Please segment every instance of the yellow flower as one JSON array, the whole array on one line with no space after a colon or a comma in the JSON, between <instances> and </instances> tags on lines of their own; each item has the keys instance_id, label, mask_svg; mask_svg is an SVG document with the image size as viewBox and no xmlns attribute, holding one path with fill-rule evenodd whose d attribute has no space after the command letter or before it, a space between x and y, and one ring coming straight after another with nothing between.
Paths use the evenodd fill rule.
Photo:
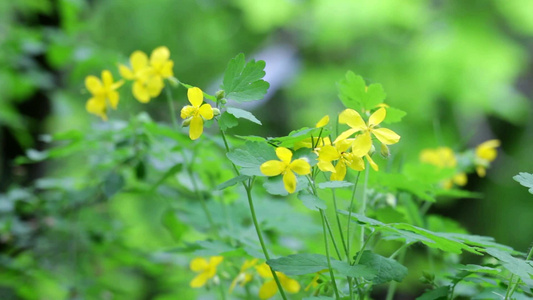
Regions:
<instances>
[{"instance_id":1,"label":"yellow flower","mask_svg":"<svg viewBox=\"0 0 533 300\"><path fill-rule=\"evenodd\" d=\"M191 261L190 265L190 269L195 272L199 273L190 283L191 288L199 288L205 285L208 280L216 275L217 267L223 260L223 256L214 256L210 257L209 261L203 258L196 258Z\"/></svg>"},{"instance_id":2,"label":"yellow flower","mask_svg":"<svg viewBox=\"0 0 533 300\"><path fill-rule=\"evenodd\" d=\"M141 51L134 51L130 57L130 62L132 69L122 65L119 66L119 71L123 78L130 80L134 80L132 91L135 98L140 102L145 103L149 102L151 98L157 97L161 92L164 86L162 77L154 75L154 70L149 64L147 55Z\"/></svg>"},{"instance_id":3,"label":"yellow flower","mask_svg":"<svg viewBox=\"0 0 533 300\"><path fill-rule=\"evenodd\" d=\"M355 155L360 157L363 156L369 152L372 146L372 142L371 133L382 143L386 145L395 144L400 140L400 136L391 130L386 128L374 128L377 126L385 119L386 113L386 108L380 108L370 116L368 121L366 124L359 113L352 109L345 109L339 116L339 123L348 124L351 128L339 135L335 142L345 139L358 132L362 132L353 143L352 150Z\"/></svg>"},{"instance_id":4,"label":"yellow flower","mask_svg":"<svg viewBox=\"0 0 533 300\"><path fill-rule=\"evenodd\" d=\"M152 68L153 74L164 79L167 79L173 76L173 61L169 59L170 57L170 50L166 47L162 46L153 50L150 57L150 65Z\"/></svg>"},{"instance_id":5,"label":"yellow flower","mask_svg":"<svg viewBox=\"0 0 533 300\"><path fill-rule=\"evenodd\" d=\"M253 277L253 275L248 271L249 269L257 264L258 259L254 259L250 260L246 260L241 267L239 273L235 279L232 282L229 289L229 293L233 293L232 292L238 282L241 286L242 286L251 281Z\"/></svg>"},{"instance_id":6,"label":"yellow flower","mask_svg":"<svg viewBox=\"0 0 533 300\"><path fill-rule=\"evenodd\" d=\"M302 159L297 159L291 162L293 153L289 149L282 147L277 147L276 150L276 155L281 160L271 160L264 163L260 166L260 169L263 174L267 176L275 176L283 174L283 180L285 188L289 193L293 193L296 189L297 182L296 177L294 173L301 175L306 175L310 173L311 169L309 164L306 160Z\"/></svg>"},{"instance_id":7,"label":"yellow flower","mask_svg":"<svg viewBox=\"0 0 533 300\"><path fill-rule=\"evenodd\" d=\"M259 275L263 278L267 279L271 279L264 282L259 291L259 299L267 299L272 297L278 292L278 288L276 283L273 277L272 272L269 266L265 263L255 267ZM275 272L279 280L281 285L286 292L291 293L295 293L299 292L300 288L300 284L295 280L288 277L284 274L280 272Z\"/></svg>"},{"instance_id":8,"label":"yellow flower","mask_svg":"<svg viewBox=\"0 0 533 300\"><path fill-rule=\"evenodd\" d=\"M325 126L329 123L330 120L329 115L326 115L318 121L315 127L318 128L324 127Z\"/></svg>"},{"instance_id":9,"label":"yellow flower","mask_svg":"<svg viewBox=\"0 0 533 300\"><path fill-rule=\"evenodd\" d=\"M203 102L203 93L201 89L197 87L187 89L189 90L187 94L189 102L193 105L188 105L182 108L181 113L181 118L186 120L188 123L190 120L190 126L189 135L192 140L195 140L199 138L203 132L203 126L204 120L211 120L214 116L213 108L207 103L202 104Z\"/></svg>"},{"instance_id":10,"label":"yellow flower","mask_svg":"<svg viewBox=\"0 0 533 300\"><path fill-rule=\"evenodd\" d=\"M119 94L116 90L124 83L122 81L114 82L111 72L107 70L103 70L101 75L103 80L91 75L86 77L85 82L85 86L92 96L86 103L86 110L90 113L100 116L103 120L107 120L107 116L106 112L109 105L111 108L116 109L119 101Z\"/></svg>"},{"instance_id":11,"label":"yellow flower","mask_svg":"<svg viewBox=\"0 0 533 300\"><path fill-rule=\"evenodd\" d=\"M497 156L497 152L496 148L500 146L500 141L496 139L492 139L494 140L489 140L477 146L475 150L475 159L476 171L479 177L484 177L486 174L486 169L490 164L490 162L494 161Z\"/></svg>"},{"instance_id":12,"label":"yellow flower","mask_svg":"<svg viewBox=\"0 0 533 300\"><path fill-rule=\"evenodd\" d=\"M421 152L420 157L420 161L436 166L440 168L457 168L457 160L455 155L452 149L448 147L440 147L436 149L425 149ZM454 183L459 186L465 186L467 182L467 175L463 172L458 172L450 179L444 180L442 183L443 188L447 189L451 189Z\"/></svg>"},{"instance_id":13,"label":"yellow flower","mask_svg":"<svg viewBox=\"0 0 533 300\"><path fill-rule=\"evenodd\" d=\"M330 179L332 181L340 181L344 180L346 173L346 166L358 171L364 170L365 166L362 158L354 155L353 153L346 152L353 143L353 139L339 140L334 146L330 145L323 146L319 151L318 164L319 169L324 172L327 171L332 172ZM333 167L332 161L336 160L338 160L336 165Z\"/></svg>"}]
</instances>

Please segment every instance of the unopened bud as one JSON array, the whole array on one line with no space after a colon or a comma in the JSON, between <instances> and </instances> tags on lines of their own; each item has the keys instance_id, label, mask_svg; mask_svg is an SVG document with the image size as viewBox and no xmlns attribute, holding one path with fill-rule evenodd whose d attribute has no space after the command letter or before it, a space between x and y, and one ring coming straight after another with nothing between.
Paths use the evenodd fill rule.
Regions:
<instances>
[{"instance_id":1,"label":"unopened bud","mask_svg":"<svg viewBox=\"0 0 533 300\"><path fill-rule=\"evenodd\" d=\"M218 91L217 91L215 95L218 102L219 101L221 100L224 99L225 95L225 91L224 90L220 90Z\"/></svg>"},{"instance_id":2,"label":"unopened bud","mask_svg":"<svg viewBox=\"0 0 533 300\"><path fill-rule=\"evenodd\" d=\"M216 116L220 115L220 110L217 108L212 108L214 116Z\"/></svg>"},{"instance_id":3,"label":"unopened bud","mask_svg":"<svg viewBox=\"0 0 533 300\"><path fill-rule=\"evenodd\" d=\"M372 144L370 149L368 153L371 157L375 152L376 150L374 145Z\"/></svg>"},{"instance_id":4,"label":"unopened bud","mask_svg":"<svg viewBox=\"0 0 533 300\"><path fill-rule=\"evenodd\" d=\"M383 156L381 157L388 158L390 155L390 151L387 145L383 144L381 144L380 153Z\"/></svg>"},{"instance_id":5,"label":"unopened bud","mask_svg":"<svg viewBox=\"0 0 533 300\"><path fill-rule=\"evenodd\" d=\"M192 118L189 118L185 119L182 123L182 127L188 127L190 125Z\"/></svg>"},{"instance_id":6,"label":"unopened bud","mask_svg":"<svg viewBox=\"0 0 533 300\"><path fill-rule=\"evenodd\" d=\"M218 275L215 275L214 279L213 277L213 282L215 285L219 285L220 283L220 277L219 279Z\"/></svg>"}]
</instances>

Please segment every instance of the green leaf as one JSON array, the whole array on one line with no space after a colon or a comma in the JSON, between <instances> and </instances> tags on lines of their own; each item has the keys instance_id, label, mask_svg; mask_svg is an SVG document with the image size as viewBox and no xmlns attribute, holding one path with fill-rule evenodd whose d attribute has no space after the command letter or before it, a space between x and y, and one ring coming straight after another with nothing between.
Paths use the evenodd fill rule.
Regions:
<instances>
[{"instance_id":1,"label":"green leaf","mask_svg":"<svg viewBox=\"0 0 533 300\"><path fill-rule=\"evenodd\" d=\"M326 204L323 200L316 196L305 191L303 191L298 194L298 197L307 208L311 210L317 211L320 209L327 209L327 205Z\"/></svg>"},{"instance_id":2,"label":"green leaf","mask_svg":"<svg viewBox=\"0 0 533 300\"><path fill-rule=\"evenodd\" d=\"M270 138L269 141L279 146L290 148L294 148L295 144L306 139L311 139L311 137L316 139L319 135L323 137L327 136L330 132L326 129L320 128L309 128L305 127L300 129L292 131L286 136L282 137Z\"/></svg>"},{"instance_id":3,"label":"green leaf","mask_svg":"<svg viewBox=\"0 0 533 300\"><path fill-rule=\"evenodd\" d=\"M262 79L265 75L264 69L265 67L265 62L252 60L246 64L244 54L241 53L234 58L229 62L224 75L223 83L221 87L226 92L226 98L241 102L242 101L250 101L262 99L266 93L269 87L268 83Z\"/></svg>"},{"instance_id":4,"label":"green leaf","mask_svg":"<svg viewBox=\"0 0 533 300\"><path fill-rule=\"evenodd\" d=\"M251 113L245 110L244 110L237 108L231 107L227 107L227 108L226 112L232 115L237 118L242 118L250 121L257 124L262 125L262 123Z\"/></svg>"},{"instance_id":5,"label":"green leaf","mask_svg":"<svg viewBox=\"0 0 533 300\"><path fill-rule=\"evenodd\" d=\"M254 176L265 176L261 173L260 169L260 165L269 160L278 160L273 147L264 142L246 142L242 147L234 149L226 155L235 165L242 167L241 172L243 175Z\"/></svg>"},{"instance_id":6,"label":"green leaf","mask_svg":"<svg viewBox=\"0 0 533 300\"><path fill-rule=\"evenodd\" d=\"M287 275L301 275L315 273L324 270L329 269L327 257L323 255L317 254L301 253L303 254L296 254L283 257L276 259L271 259L267 261L267 264L272 267L275 271L283 272ZM376 276L374 272L367 267L362 265L358 265L352 266L346 262L337 260L330 258L331 265L334 270L345 276L354 277L363 277L366 279L371 279Z\"/></svg>"},{"instance_id":7,"label":"green leaf","mask_svg":"<svg viewBox=\"0 0 533 300\"><path fill-rule=\"evenodd\" d=\"M400 122L405 115L407 114L406 112L396 108L391 107L387 107L389 108L386 108L386 116L383 122L387 124Z\"/></svg>"},{"instance_id":8,"label":"green leaf","mask_svg":"<svg viewBox=\"0 0 533 300\"><path fill-rule=\"evenodd\" d=\"M181 164L176 164L167 170L159 180L151 187L151 191L153 191L160 185L166 181L166 180L182 170L183 165Z\"/></svg>"},{"instance_id":9,"label":"green leaf","mask_svg":"<svg viewBox=\"0 0 533 300\"><path fill-rule=\"evenodd\" d=\"M517 258L513 257L510 253L497 249L491 248L492 249L487 249L487 253L501 261L502 266L504 267L512 273L520 277L521 280L529 286L533 288L533 266L528 262L522 259Z\"/></svg>"},{"instance_id":10,"label":"green leaf","mask_svg":"<svg viewBox=\"0 0 533 300\"><path fill-rule=\"evenodd\" d=\"M227 112L223 112L218 120L218 123L221 130L225 131L230 128L232 128L238 125L238 121L237 118L233 115Z\"/></svg>"},{"instance_id":11,"label":"green leaf","mask_svg":"<svg viewBox=\"0 0 533 300\"><path fill-rule=\"evenodd\" d=\"M445 300L448 298L448 294L450 289L448 286L443 286L438 288L437 288L426 292L422 295L416 298L416 300Z\"/></svg>"},{"instance_id":12,"label":"green leaf","mask_svg":"<svg viewBox=\"0 0 533 300\"><path fill-rule=\"evenodd\" d=\"M175 241L179 242L184 234L188 228L185 224L179 221L175 212L174 211L169 209L163 213L161 221L164 226L168 230Z\"/></svg>"},{"instance_id":13,"label":"green leaf","mask_svg":"<svg viewBox=\"0 0 533 300\"><path fill-rule=\"evenodd\" d=\"M254 136L254 135L247 136L235 135L235 137L248 141L257 142L266 142L266 139L262 137L258 136Z\"/></svg>"},{"instance_id":14,"label":"green leaf","mask_svg":"<svg viewBox=\"0 0 533 300\"><path fill-rule=\"evenodd\" d=\"M104 183L102 188L105 195L109 198L110 198L118 192L124 187L125 183L124 177L120 174L115 172L112 172L105 178Z\"/></svg>"},{"instance_id":15,"label":"green leaf","mask_svg":"<svg viewBox=\"0 0 533 300\"><path fill-rule=\"evenodd\" d=\"M346 73L345 79L343 79L338 83L339 97L345 106L346 107L361 111L361 109L370 110L374 108L385 100L386 96L382 86L379 84L372 84L367 88L365 81L361 76L356 75L351 70Z\"/></svg>"},{"instance_id":16,"label":"green leaf","mask_svg":"<svg viewBox=\"0 0 533 300\"><path fill-rule=\"evenodd\" d=\"M236 177L235 177L224 182L220 184L215 188L218 190L222 190L229 187L233 186L250 178L249 176L244 175L240 175Z\"/></svg>"},{"instance_id":17,"label":"green leaf","mask_svg":"<svg viewBox=\"0 0 533 300\"><path fill-rule=\"evenodd\" d=\"M502 272L500 271L502 270L495 268L489 267L472 264L467 264L469 265L460 265L456 266L456 269L473 273L484 273L496 275Z\"/></svg>"},{"instance_id":18,"label":"green leaf","mask_svg":"<svg viewBox=\"0 0 533 300\"><path fill-rule=\"evenodd\" d=\"M388 282L394 280L400 283L407 274L407 268L396 261L392 259L384 257L380 255L374 253L366 249L362 254L358 264L365 266L374 271L375 271L376 277L371 280L375 284L379 284Z\"/></svg>"},{"instance_id":19,"label":"green leaf","mask_svg":"<svg viewBox=\"0 0 533 300\"><path fill-rule=\"evenodd\" d=\"M525 187L530 189L528 190L532 195L533 193L533 174L528 173L524 172L520 172L519 174L513 177L514 180L518 182Z\"/></svg>"},{"instance_id":20,"label":"green leaf","mask_svg":"<svg viewBox=\"0 0 533 300\"><path fill-rule=\"evenodd\" d=\"M304 300L334 300L335 298L324 296L316 296L314 297L308 297L302 299Z\"/></svg>"},{"instance_id":21,"label":"green leaf","mask_svg":"<svg viewBox=\"0 0 533 300\"><path fill-rule=\"evenodd\" d=\"M343 181L328 181L326 182L322 182L318 184L318 188L323 189L332 188L330 189L339 188L346 188L351 187L355 184L354 183Z\"/></svg>"}]
</instances>

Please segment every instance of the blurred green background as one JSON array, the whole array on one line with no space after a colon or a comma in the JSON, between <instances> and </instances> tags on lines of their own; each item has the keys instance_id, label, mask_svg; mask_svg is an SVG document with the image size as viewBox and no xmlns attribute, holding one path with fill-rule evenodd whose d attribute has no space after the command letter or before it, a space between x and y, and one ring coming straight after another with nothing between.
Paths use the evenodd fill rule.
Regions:
<instances>
[{"instance_id":1,"label":"blurred green background","mask_svg":"<svg viewBox=\"0 0 533 300\"><path fill-rule=\"evenodd\" d=\"M18 205L10 210L12 199L29 199L40 195L20 194L21 189L46 176L69 177L84 173L85 162L69 161L19 165L13 161L29 149L45 149L42 135L58 133L73 129L90 132L102 121L84 111L88 96L83 83L87 75L99 75L102 69L110 69L118 79L117 65L128 61L129 54L136 50L147 52L163 44L170 49L176 77L214 94L229 59L240 53L266 61L267 80L272 84L267 98L250 108L265 126L249 126L234 132L266 136L280 136L300 127L312 125L326 113L334 115L342 109L335 84L351 69L369 82L382 83L388 96L386 102L409 113L395 129L403 138L392 150L403 159L417 159L421 149L447 145L458 151L474 147L485 140L496 138L502 141L498 157L483 179L471 174L466 189L482 193L484 198L440 202L431 210L456 219L472 233L493 236L500 242L525 252L533 236L533 201L527 191L511 179L518 171L533 172L533 123L532 112L533 86L533 2L529 0L454 1L392 0L375 1L325 0L277 0L265 1L243 0L155 0L151 1L137 0L22 0L0 2L0 191L4 193L0 201L0 268L9 268L12 273L0 275L0 298L23 297L30 299L78 299L78 291L68 288L68 272L50 271L54 261L76 261L74 256L50 258L47 247L24 235L26 227L14 232L6 216L16 211L24 225L34 217ZM142 295L137 299L166 299L161 290L167 291L169 299L179 291L186 274L173 272L168 265L150 262L135 249L154 250L173 244L155 216L161 213L154 199L147 200L121 193L106 208L107 219L93 219L94 207L75 216L90 225L97 238L104 239L111 228L131 228L120 231L121 241L111 253L105 250L108 269L101 272L109 288L114 286L114 271L125 265L130 267L130 273L121 272L124 295ZM163 96L142 106L132 98L122 97L119 109L109 118L126 120L141 111L147 111L154 120L170 121ZM60 241L61 247L77 247L75 239ZM175 94L178 103L186 103L185 92ZM99 293L94 299L116 299ZM144 227L127 227L137 222L147 223ZM45 229L33 235L47 235ZM44 297L36 296L34 290L39 290ZM33 267L32 274L22 272ZM64 240L70 236L66 227Z\"/></svg>"}]
</instances>

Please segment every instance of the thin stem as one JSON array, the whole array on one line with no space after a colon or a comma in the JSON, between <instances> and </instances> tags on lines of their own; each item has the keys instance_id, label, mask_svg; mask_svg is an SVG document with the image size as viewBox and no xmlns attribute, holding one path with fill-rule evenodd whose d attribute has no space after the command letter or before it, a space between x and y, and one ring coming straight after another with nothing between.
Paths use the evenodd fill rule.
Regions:
<instances>
[{"instance_id":1,"label":"thin stem","mask_svg":"<svg viewBox=\"0 0 533 300\"><path fill-rule=\"evenodd\" d=\"M178 131L179 127L175 114L175 110L174 105L172 99L172 95L170 87L167 86L165 89L166 91L167 100L169 107L171 117L174 128Z\"/></svg>"},{"instance_id":2,"label":"thin stem","mask_svg":"<svg viewBox=\"0 0 533 300\"><path fill-rule=\"evenodd\" d=\"M397 282L396 281L392 281L389 286L387 291L386 300L393 300L396 290L397 286ZM402 263L405 257L405 255L406 251L402 251L400 256L399 258L399 262ZM402 250L406 249L402 247L401 250ZM407 245L406 243L405 245Z\"/></svg>"},{"instance_id":3,"label":"thin stem","mask_svg":"<svg viewBox=\"0 0 533 300\"><path fill-rule=\"evenodd\" d=\"M349 253L343 232L340 219L338 212L337 203L335 192L335 190L333 189L331 190L332 194L333 202L335 211L335 215L341 239L345 253L348 263L350 263Z\"/></svg>"},{"instance_id":4,"label":"thin stem","mask_svg":"<svg viewBox=\"0 0 533 300\"><path fill-rule=\"evenodd\" d=\"M350 244L351 236L350 238L351 219L353 208L355 198L356 190L361 172L358 172L355 183L353 188L350 202L348 218L347 225L347 252L348 262L351 263L350 256Z\"/></svg>"},{"instance_id":5,"label":"thin stem","mask_svg":"<svg viewBox=\"0 0 533 300\"><path fill-rule=\"evenodd\" d=\"M508 289L511 287L514 274L510 277L509 284L505 298L506 299L510 299L514 293L520 282L520 278L518 279L511 290ZM530 260L533 256L533 246L532 246L526 258L526 261Z\"/></svg>"},{"instance_id":6,"label":"thin stem","mask_svg":"<svg viewBox=\"0 0 533 300\"><path fill-rule=\"evenodd\" d=\"M329 252L329 248L327 236L326 232L326 228L325 215L323 210L319 209L321 216L322 223L323 229L323 238L324 236L326 254L328 266L331 278L333 285L335 295L337 300L341 298L340 297L339 294L334 275L333 270L331 264L331 260Z\"/></svg>"},{"instance_id":7,"label":"thin stem","mask_svg":"<svg viewBox=\"0 0 533 300\"><path fill-rule=\"evenodd\" d=\"M368 161L366 161L365 172L365 177L363 189L363 194L362 205L359 213L364 216L366 212L367 198L367 191L369 172L369 165ZM365 241L364 232L364 226L361 226L361 235L360 237L361 245L364 245L364 239Z\"/></svg>"},{"instance_id":8,"label":"thin stem","mask_svg":"<svg viewBox=\"0 0 533 300\"><path fill-rule=\"evenodd\" d=\"M342 260L342 257L340 252L337 246L337 244L334 238L334 236L331 227L327 218L327 216L323 216L325 217L325 222L331 238L337 255L339 260Z\"/></svg>"}]
</instances>

